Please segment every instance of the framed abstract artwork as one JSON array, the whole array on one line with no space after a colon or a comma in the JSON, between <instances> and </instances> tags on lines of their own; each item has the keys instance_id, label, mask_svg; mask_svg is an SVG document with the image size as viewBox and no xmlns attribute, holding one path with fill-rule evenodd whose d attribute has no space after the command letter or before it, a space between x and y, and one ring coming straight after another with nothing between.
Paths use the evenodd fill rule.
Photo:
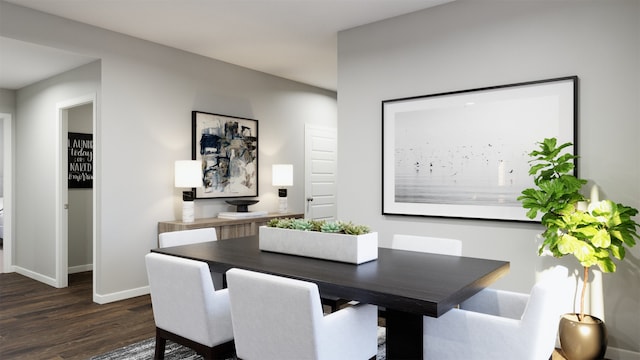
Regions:
<instances>
[{"instance_id":1,"label":"framed abstract artwork","mask_svg":"<svg viewBox=\"0 0 640 360\"><path fill-rule=\"evenodd\" d=\"M256 120L196 111L192 111L192 159L202 161L203 188L196 188L196 198L215 198L254 197L258 195L258 121Z\"/></svg>"},{"instance_id":2,"label":"framed abstract artwork","mask_svg":"<svg viewBox=\"0 0 640 360\"><path fill-rule=\"evenodd\" d=\"M382 101L383 152L382 167L382 215L410 215L524 221L538 221L529 219L517 198L523 189L534 186L529 173L529 153L545 138L556 137L559 143L571 142L575 145L569 149L576 155L577 102L578 76L566 77Z\"/></svg>"}]
</instances>

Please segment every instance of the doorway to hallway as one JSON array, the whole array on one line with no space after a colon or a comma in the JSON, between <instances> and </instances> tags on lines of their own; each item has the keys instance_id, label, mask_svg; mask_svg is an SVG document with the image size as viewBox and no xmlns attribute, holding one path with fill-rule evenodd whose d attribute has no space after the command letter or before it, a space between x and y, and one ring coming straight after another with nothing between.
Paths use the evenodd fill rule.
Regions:
<instances>
[{"instance_id":1,"label":"doorway to hallway","mask_svg":"<svg viewBox=\"0 0 640 360\"><path fill-rule=\"evenodd\" d=\"M95 262L95 194L93 190L93 169L94 165L93 148L93 136L96 120L96 112L95 93L81 97L58 103L57 108L59 127L60 131L59 135L57 187L58 191L56 198L57 211L56 218L56 288L68 287L68 274L93 270ZM78 186L76 181L78 176L89 176L91 181L89 186ZM78 143L72 143L72 138L79 139ZM95 286L95 270L92 277Z\"/></svg>"}]
</instances>

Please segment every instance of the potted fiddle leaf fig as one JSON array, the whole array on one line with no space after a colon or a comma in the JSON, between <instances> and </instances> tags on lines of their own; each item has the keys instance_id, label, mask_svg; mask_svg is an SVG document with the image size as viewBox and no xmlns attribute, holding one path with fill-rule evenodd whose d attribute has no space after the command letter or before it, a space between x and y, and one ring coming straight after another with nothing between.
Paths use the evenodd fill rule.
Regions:
<instances>
[{"instance_id":1,"label":"potted fiddle leaf fig","mask_svg":"<svg viewBox=\"0 0 640 360\"><path fill-rule=\"evenodd\" d=\"M553 256L558 258L568 255L573 255L583 268L583 284L588 282L589 268L596 266L603 272L612 273L616 271L614 259L624 260L626 249L635 246L640 225L632 219L639 213L637 209L609 200L605 200L588 203L580 191L587 182L572 175L575 155L562 152L573 143L557 144L557 138L548 138L537 144L540 148L531 152L529 175L533 176L535 187L523 190L518 198L524 208L528 209L527 216L533 220L541 212L541 224L546 228L542 234L543 242L539 249L539 256L547 249ZM560 321L560 341L562 349L568 359L601 359L606 352L607 342L606 328L603 321L595 317L584 313L585 285L583 285L580 297L580 312L576 314L566 314ZM580 331L581 327L589 327L588 331ZM570 331L575 331L576 335L571 335ZM585 334L592 334L587 339Z\"/></svg>"}]
</instances>

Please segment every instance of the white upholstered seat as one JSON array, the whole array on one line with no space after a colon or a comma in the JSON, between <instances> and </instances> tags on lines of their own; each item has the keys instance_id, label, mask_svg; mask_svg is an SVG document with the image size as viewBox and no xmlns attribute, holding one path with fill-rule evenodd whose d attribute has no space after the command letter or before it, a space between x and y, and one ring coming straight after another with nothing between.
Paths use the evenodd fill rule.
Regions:
<instances>
[{"instance_id":1,"label":"white upholstered seat","mask_svg":"<svg viewBox=\"0 0 640 360\"><path fill-rule=\"evenodd\" d=\"M159 246L160 248L184 245L217 240L217 236L215 228L201 228L197 229L192 229L159 233Z\"/></svg>"},{"instance_id":2,"label":"white upholstered seat","mask_svg":"<svg viewBox=\"0 0 640 360\"><path fill-rule=\"evenodd\" d=\"M223 359L233 354L233 333L228 293L228 289L215 290L207 264L203 262L155 253L148 253L145 258L149 282L153 312L156 328L156 359L162 359L164 355L164 349L167 339L171 340L194 349L206 359L218 357Z\"/></svg>"},{"instance_id":3,"label":"white upholstered seat","mask_svg":"<svg viewBox=\"0 0 640 360\"><path fill-rule=\"evenodd\" d=\"M476 360L493 359L548 360L554 349L560 316L570 309L571 299L570 288L567 283L567 268L559 266L546 274L545 278L534 285L530 294L522 294L490 289L484 290L460 305L460 309L453 309L438 318L424 317L423 354L425 359L472 359Z\"/></svg>"},{"instance_id":4,"label":"white upholstered seat","mask_svg":"<svg viewBox=\"0 0 640 360\"><path fill-rule=\"evenodd\" d=\"M454 239L439 238L420 236L395 234L392 240L392 249L423 252L439 254L460 256L462 253L462 241Z\"/></svg>"},{"instance_id":5,"label":"white upholstered seat","mask_svg":"<svg viewBox=\"0 0 640 360\"><path fill-rule=\"evenodd\" d=\"M377 312L375 306L364 304L346 308L324 316L317 285L313 283L272 275L238 269L230 269L227 274L235 341L238 358L245 360L300 359L354 360L375 358L377 351Z\"/></svg>"}]
</instances>

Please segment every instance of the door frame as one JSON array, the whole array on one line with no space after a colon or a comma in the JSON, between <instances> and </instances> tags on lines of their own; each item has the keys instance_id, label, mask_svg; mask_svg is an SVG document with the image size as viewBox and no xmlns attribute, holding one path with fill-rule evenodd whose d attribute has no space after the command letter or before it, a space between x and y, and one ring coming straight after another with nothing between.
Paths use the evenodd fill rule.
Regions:
<instances>
[{"instance_id":1,"label":"door frame","mask_svg":"<svg viewBox=\"0 0 640 360\"><path fill-rule=\"evenodd\" d=\"M56 247L56 288L68 287L68 149L67 145L68 137L68 111L72 108L88 104L92 104L92 125L95 140L96 116L96 93L91 93L86 95L56 103L57 125L56 184L56 196L55 200L56 208L56 213L55 217L56 225L55 237ZM93 277L93 286L95 294L95 288L96 276L95 272L96 252L96 204L95 200L96 196L95 185L93 191L93 232L92 236L93 256L92 262L94 266ZM93 169L95 170L95 155Z\"/></svg>"},{"instance_id":2,"label":"door frame","mask_svg":"<svg viewBox=\"0 0 640 360\"><path fill-rule=\"evenodd\" d=\"M3 267L2 272L14 272L13 261L13 216L14 212L13 201L13 189L14 165L13 156L14 152L13 141L13 119L11 114L7 113L0 113L0 118L3 123L3 196L4 200L3 211L4 222L3 243Z\"/></svg>"}]
</instances>

